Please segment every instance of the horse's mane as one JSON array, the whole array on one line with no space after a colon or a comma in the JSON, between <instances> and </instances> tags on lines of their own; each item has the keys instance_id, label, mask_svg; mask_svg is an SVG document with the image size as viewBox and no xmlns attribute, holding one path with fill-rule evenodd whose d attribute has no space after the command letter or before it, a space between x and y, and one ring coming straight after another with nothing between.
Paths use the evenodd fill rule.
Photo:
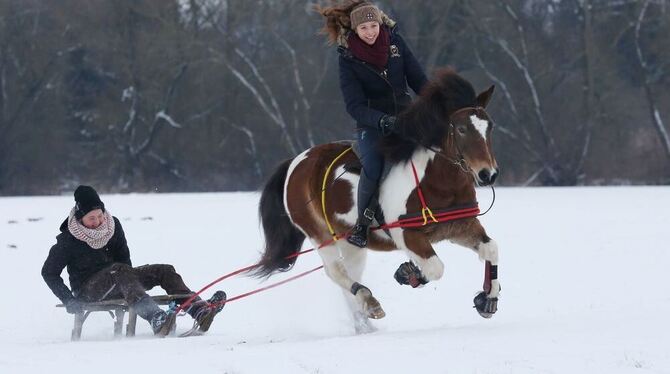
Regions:
<instances>
[{"instance_id":1,"label":"horse's mane","mask_svg":"<svg viewBox=\"0 0 670 374\"><path fill-rule=\"evenodd\" d=\"M434 78L426 84L419 96L408 108L398 115L396 125L398 134L393 134L383 139L381 143L381 151L389 161L394 162L409 160L417 147L424 146L439 148L443 139L447 135L450 115L457 110L465 107L476 106L476 94L471 84L453 70L449 68L444 68L437 71Z\"/></svg>"}]
</instances>

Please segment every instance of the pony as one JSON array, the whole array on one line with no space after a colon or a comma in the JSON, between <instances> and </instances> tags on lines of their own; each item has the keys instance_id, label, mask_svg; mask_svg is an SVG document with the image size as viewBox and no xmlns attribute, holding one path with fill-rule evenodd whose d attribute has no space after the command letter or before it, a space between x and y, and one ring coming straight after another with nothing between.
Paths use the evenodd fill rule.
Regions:
<instances>
[{"instance_id":1,"label":"pony","mask_svg":"<svg viewBox=\"0 0 670 374\"><path fill-rule=\"evenodd\" d=\"M488 235L475 214L460 219L431 224L433 213L427 205L444 211L476 203L475 185L486 186L494 183L500 171L492 150L492 135L493 123L485 110L494 90L494 85L477 95L470 83L451 69L442 69L429 81L419 97L397 116L397 131L382 140L381 146L388 172L378 188L378 202L385 222L397 222L409 214L425 214L424 225L406 227L390 225L386 230L376 230L370 233L367 249L378 251L404 250L411 261L401 265L394 277L401 283L416 287L441 278L445 267L431 245L445 239L474 251L486 263L485 288L474 300L477 311L487 319L496 311L500 286L497 278L498 246ZM338 237L337 233L346 235L357 219L356 190L361 170L357 154L347 151L351 144L347 142L335 142L312 147L279 165L264 186L259 203L259 214L265 237L265 249L255 271L256 276L269 276L274 273L291 269L306 237L318 250L327 276L342 289L353 317L356 333L375 331L370 319L384 318L385 312L369 288L360 283L366 261L367 250L356 247Z\"/></svg>"}]
</instances>

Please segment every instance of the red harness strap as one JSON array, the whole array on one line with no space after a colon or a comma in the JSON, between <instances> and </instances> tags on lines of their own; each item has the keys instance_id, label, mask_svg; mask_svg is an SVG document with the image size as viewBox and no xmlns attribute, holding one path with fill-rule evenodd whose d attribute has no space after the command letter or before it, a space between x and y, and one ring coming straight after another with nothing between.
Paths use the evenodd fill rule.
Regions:
<instances>
[{"instance_id":1,"label":"red harness strap","mask_svg":"<svg viewBox=\"0 0 670 374\"><path fill-rule=\"evenodd\" d=\"M420 186L420 182L418 178L418 174L414 164L412 160L411 163L413 174L417 188L417 192L421 203L422 204L422 208L421 212L423 220L423 224L421 225L426 225L428 222L428 214L434 223L439 222L435 217L429 207L428 207L423 194Z\"/></svg>"},{"instance_id":2,"label":"red harness strap","mask_svg":"<svg viewBox=\"0 0 670 374\"><path fill-rule=\"evenodd\" d=\"M480 212L478 206L450 210L443 213L434 214L435 221L430 223L439 223L465 218L476 217ZM416 217L400 219L392 223L380 226L379 229L402 228L413 228L425 226L425 225L430 224L424 220L424 217L420 216Z\"/></svg>"},{"instance_id":3,"label":"red harness strap","mask_svg":"<svg viewBox=\"0 0 670 374\"><path fill-rule=\"evenodd\" d=\"M375 229L385 229L403 227L407 227L411 228L424 226L429 223L429 216L432 223L437 223L450 221L463 218L476 217L480 212L477 202L461 208L447 209L443 210L439 213L435 214L428 206L422 191L414 162L410 161L419 199L422 206L421 212L421 216L405 218L400 218L394 222L380 226Z\"/></svg>"}]
</instances>

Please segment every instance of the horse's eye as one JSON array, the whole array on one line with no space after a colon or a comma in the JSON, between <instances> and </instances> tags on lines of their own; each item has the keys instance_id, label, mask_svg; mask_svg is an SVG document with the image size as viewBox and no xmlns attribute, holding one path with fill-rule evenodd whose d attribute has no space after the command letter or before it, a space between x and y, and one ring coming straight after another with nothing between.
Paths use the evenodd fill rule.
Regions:
<instances>
[{"instance_id":1,"label":"horse's eye","mask_svg":"<svg viewBox=\"0 0 670 374\"><path fill-rule=\"evenodd\" d=\"M456 128L457 132L461 135L465 135L467 130L465 126L457 126Z\"/></svg>"}]
</instances>

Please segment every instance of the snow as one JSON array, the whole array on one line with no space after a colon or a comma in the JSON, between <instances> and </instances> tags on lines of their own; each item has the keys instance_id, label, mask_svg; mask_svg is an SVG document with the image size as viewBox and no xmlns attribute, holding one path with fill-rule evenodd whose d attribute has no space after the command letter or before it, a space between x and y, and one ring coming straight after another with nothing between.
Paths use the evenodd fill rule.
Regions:
<instances>
[{"instance_id":1,"label":"snow","mask_svg":"<svg viewBox=\"0 0 670 374\"><path fill-rule=\"evenodd\" d=\"M397 285L391 276L406 255L371 253L363 282L380 301L388 316L374 323L379 331L366 335L355 335L339 290L320 271L274 289L232 302L225 307L206 336L191 338L154 339L145 321L138 320L138 337L114 339L110 316L94 312L84 326L82 342L69 342L73 317L54 305L58 302L41 278L40 269L60 225L73 203L72 197L0 197L0 279L4 304L0 311L0 373L100 373L176 371L234 373L670 373L667 335L670 295L664 283L670 256L665 238L670 217L670 187L498 188L495 208L481 220L500 248L500 279L503 291L497 315L485 321L472 308L472 299L483 281L483 264L468 250L443 242L436 249L446 266L445 277L418 290ZM101 196L109 210L121 220L129 242L133 264L172 263L194 290L220 276L255 262L262 245L256 210L258 193L222 193L218 194L138 194ZM243 277L227 280L204 293L207 298L218 287L233 296L319 266L319 257L313 253L301 257L292 271L272 277L266 282ZM491 190L478 190L482 208L489 206ZM178 318L178 332L190 328L190 316Z\"/></svg>"}]
</instances>

